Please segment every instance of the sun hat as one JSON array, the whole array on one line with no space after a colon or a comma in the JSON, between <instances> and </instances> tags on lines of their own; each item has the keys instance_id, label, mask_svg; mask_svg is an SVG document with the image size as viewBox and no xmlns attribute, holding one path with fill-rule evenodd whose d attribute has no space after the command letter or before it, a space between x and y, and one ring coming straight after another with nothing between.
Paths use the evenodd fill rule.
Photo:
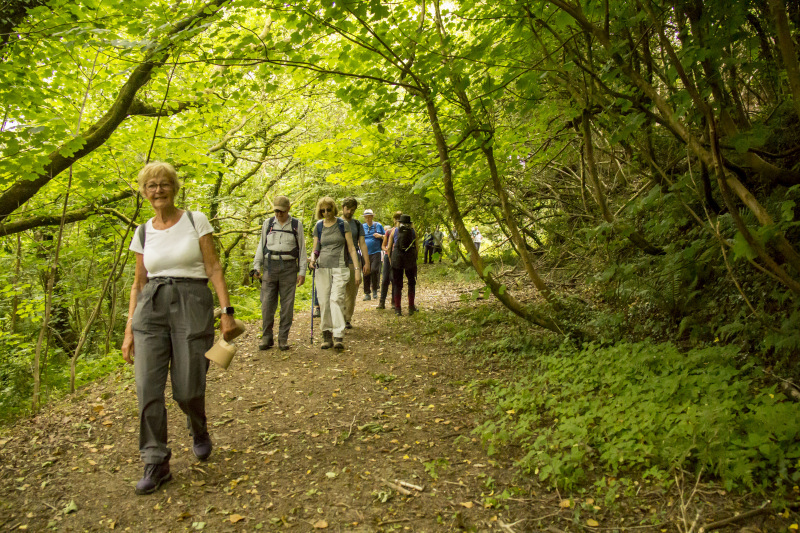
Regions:
<instances>
[{"instance_id":1,"label":"sun hat","mask_svg":"<svg viewBox=\"0 0 800 533\"><path fill-rule=\"evenodd\" d=\"M274 207L276 209L284 211L288 211L290 208L290 201L288 197L284 196L276 196L273 201Z\"/></svg>"},{"instance_id":2,"label":"sun hat","mask_svg":"<svg viewBox=\"0 0 800 533\"><path fill-rule=\"evenodd\" d=\"M410 224L412 221L410 215L404 214L400 216L400 223L406 224Z\"/></svg>"},{"instance_id":3,"label":"sun hat","mask_svg":"<svg viewBox=\"0 0 800 533\"><path fill-rule=\"evenodd\" d=\"M364 216L370 215L374 215L373 210L369 209L365 209L363 213Z\"/></svg>"}]
</instances>

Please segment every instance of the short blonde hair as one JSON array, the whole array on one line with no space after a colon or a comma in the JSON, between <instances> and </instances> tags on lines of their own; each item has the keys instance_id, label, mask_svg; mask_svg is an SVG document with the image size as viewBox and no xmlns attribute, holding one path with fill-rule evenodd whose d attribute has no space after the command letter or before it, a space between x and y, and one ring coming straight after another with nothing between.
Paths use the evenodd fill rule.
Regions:
<instances>
[{"instance_id":1,"label":"short blonde hair","mask_svg":"<svg viewBox=\"0 0 800 533\"><path fill-rule=\"evenodd\" d=\"M332 207L334 216L338 216L338 209L335 200L332 198L327 196L319 199L316 205L315 212L317 219L321 219L324 218L321 212L321 208L326 207Z\"/></svg>"},{"instance_id":2,"label":"short blonde hair","mask_svg":"<svg viewBox=\"0 0 800 533\"><path fill-rule=\"evenodd\" d=\"M173 192L177 193L180 188L180 185L175 168L169 163L155 161L149 163L142 168L138 175L138 182L139 192L144 196L146 183L155 178L164 177L168 179L171 183L173 188Z\"/></svg>"}]
</instances>

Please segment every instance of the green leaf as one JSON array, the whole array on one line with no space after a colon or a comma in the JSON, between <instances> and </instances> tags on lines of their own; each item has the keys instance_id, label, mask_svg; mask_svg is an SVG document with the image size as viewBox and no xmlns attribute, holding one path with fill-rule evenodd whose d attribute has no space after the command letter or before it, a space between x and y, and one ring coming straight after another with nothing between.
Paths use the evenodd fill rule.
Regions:
<instances>
[{"instance_id":1,"label":"green leaf","mask_svg":"<svg viewBox=\"0 0 800 533\"><path fill-rule=\"evenodd\" d=\"M782 219L787 222L790 222L794 220L794 210L796 203L792 200L787 200L781 203L781 211Z\"/></svg>"}]
</instances>

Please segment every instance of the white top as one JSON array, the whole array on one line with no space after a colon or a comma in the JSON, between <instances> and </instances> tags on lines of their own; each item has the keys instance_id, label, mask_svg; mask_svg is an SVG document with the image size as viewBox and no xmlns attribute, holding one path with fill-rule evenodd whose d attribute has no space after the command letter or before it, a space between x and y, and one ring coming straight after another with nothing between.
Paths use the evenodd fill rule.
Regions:
<instances>
[{"instance_id":1,"label":"white top","mask_svg":"<svg viewBox=\"0 0 800 533\"><path fill-rule=\"evenodd\" d=\"M471 234L473 242L477 243L481 243L482 241L482 237L478 229L476 228L472 230Z\"/></svg>"},{"instance_id":2,"label":"white top","mask_svg":"<svg viewBox=\"0 0 800 533\"><path fill-rule=\"evenodd\" d=\"M199 237L214 232L205 214L193 210L194 227L185 212L174 226L164 230L153 229L152 218L145 223L146 236L143 250L137 231L134 235L129 250L144 255L144 265L148 273L148 278L161 277L207 278L201 250L199 244Z\"/></svg>"}]
</instances>

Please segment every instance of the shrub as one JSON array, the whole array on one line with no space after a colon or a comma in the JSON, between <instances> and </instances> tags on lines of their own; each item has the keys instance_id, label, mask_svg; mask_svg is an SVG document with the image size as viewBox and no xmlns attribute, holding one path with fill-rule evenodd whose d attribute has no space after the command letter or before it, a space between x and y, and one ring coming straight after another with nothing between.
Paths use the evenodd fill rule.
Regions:
<instances>
[{"instance_id":1,"label":"shrub","mask_svg":"<svg viewBox=\"0 0 800 533\"><path fill-rule=\"evenodd\" d=\"M590 343L577 352L565 345L555 353L539 356L530 372L513 384L496 385L489 394L496 406L495 416L476 430L492 451L497 444L520 443L527 454L518 462L520 469L567 488L582 480L588 471L596 469L614 476L627 472L640 472L663 477L676 468L703 470L720 478L727 488L790 488L800 480L800 421L796 406L772 387L760 389L753 363L735 364L741 356L736 347L709 347L681 353L673 344L621 343L604 348Z\"/></svg>"}]
</instances>

